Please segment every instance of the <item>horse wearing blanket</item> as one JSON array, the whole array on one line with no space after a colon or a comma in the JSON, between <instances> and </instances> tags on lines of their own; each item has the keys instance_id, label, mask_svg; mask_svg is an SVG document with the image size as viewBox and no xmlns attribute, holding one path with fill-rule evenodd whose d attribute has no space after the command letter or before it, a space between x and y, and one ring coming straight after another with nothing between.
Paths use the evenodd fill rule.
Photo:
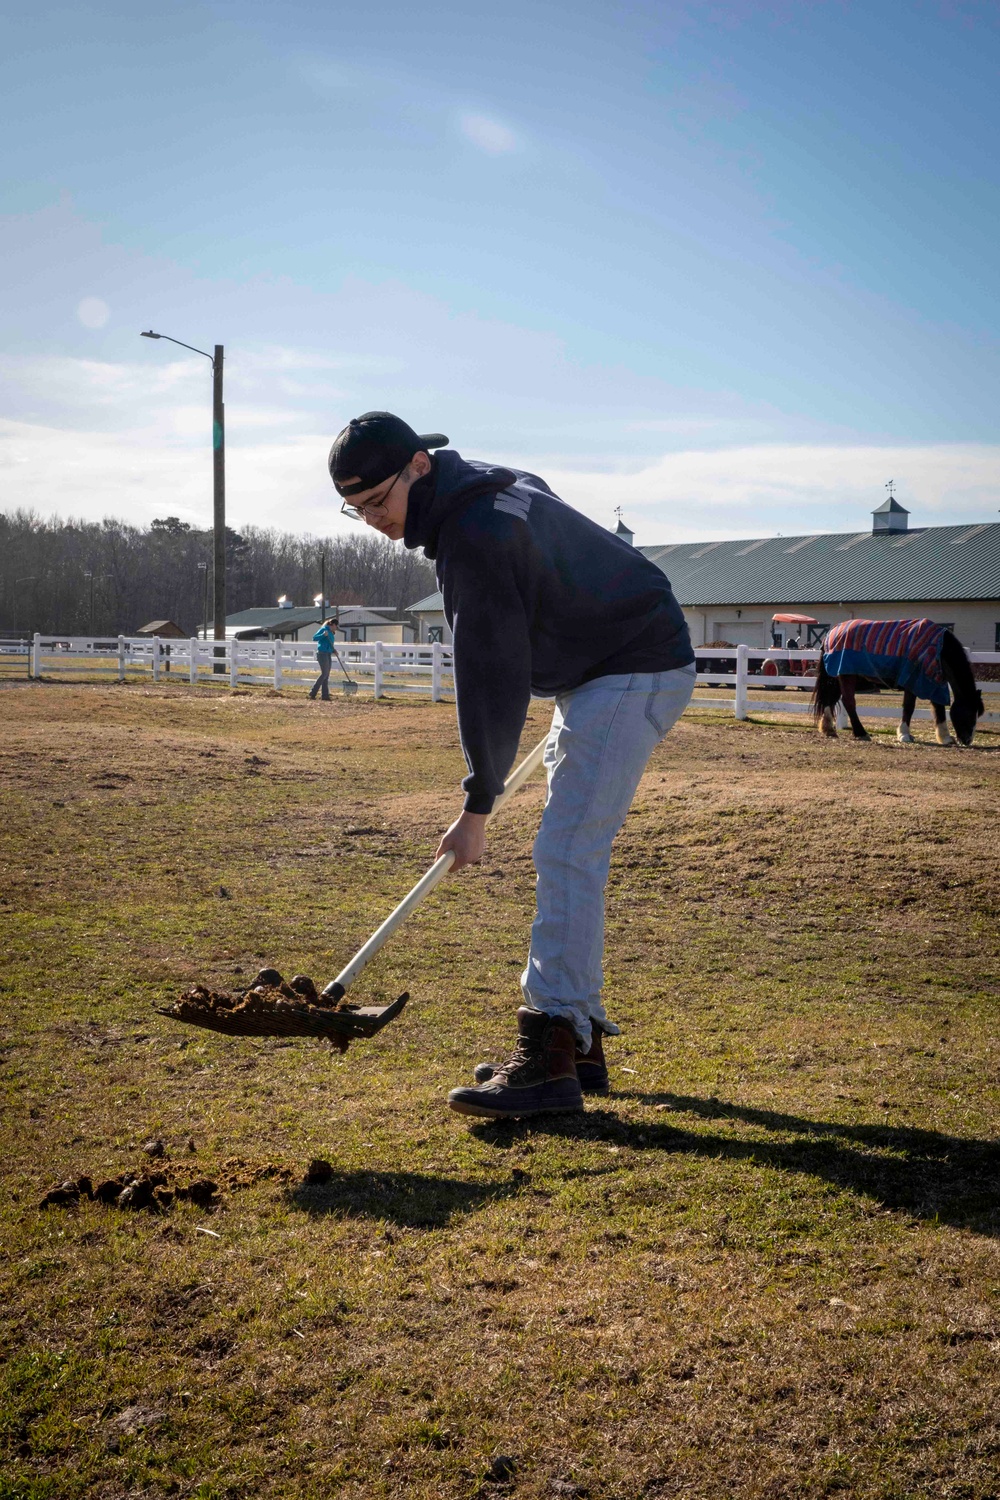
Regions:
<instances>
[{"instance_id":1,"label":"horse wearing blanket","mask_svg":"<svg viewBox=\"0 0 1000 1500\"><path fill-rule=\"evenodd\" d=\"M851 619L832 628L824 640L813 697L814 714L821 733L836 738L833 709L842 698L855 738L870 739L857 713L855 696L859 677L903 692L902 717L896 734L902 743L911 743L910 722L917 698L929 699L934 709L937 741L943 745L952 745L945 710L953 696L950 713L955 735L962 744L971 744L977 720L985 712L982 697L975 684L971 665L961 643L950 630L928 619L875 621Z\"/></svg>"}]
</instances>

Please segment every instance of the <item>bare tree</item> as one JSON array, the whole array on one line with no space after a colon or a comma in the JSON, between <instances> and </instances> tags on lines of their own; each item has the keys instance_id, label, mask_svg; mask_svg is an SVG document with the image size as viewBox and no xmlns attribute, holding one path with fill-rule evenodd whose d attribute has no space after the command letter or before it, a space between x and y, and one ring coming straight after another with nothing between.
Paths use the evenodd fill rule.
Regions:
<instances>
[{"instance_id":1,"label":"bare tree","mask_svg":"<svg viewBox=\"0 0 1000 1500\"><path fill-rule=\"evenodd\" d=\"M111 518L95 522L41 518L30 510L16 510L0 515L0 634L27 634L35 630L81 634L130 634L153 618L172 619L193 634L203 618L203 578L199 563L211 564L212 534L169 516L142 528ZM389 605L398 613L436 588L433 568L425 559L367 531L333 537L306 536L249 526L243 533L226 529L227 595L230 612L275 604L282 593L298 604L310 604L320 590L321 556L325 556L326 592L332 602Z\"/></svg>"}]
</instances>

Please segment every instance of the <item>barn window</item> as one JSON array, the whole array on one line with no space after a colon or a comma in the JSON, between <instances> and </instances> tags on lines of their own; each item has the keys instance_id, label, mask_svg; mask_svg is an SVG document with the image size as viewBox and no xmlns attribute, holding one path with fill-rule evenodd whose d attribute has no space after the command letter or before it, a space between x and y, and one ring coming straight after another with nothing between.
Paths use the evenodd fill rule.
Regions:
<instances>
[{"instance_id":1,"label":"barn window","mask_svg":"<svg viewBox=\"0 0 1000 1500\"><path fill-rule=\"evenodd\" d=\"M443 626L439 625L428 626L428 643L443 643ZM997 630L1000 631L1000 625Z\"/></svg>"}]
</instances>

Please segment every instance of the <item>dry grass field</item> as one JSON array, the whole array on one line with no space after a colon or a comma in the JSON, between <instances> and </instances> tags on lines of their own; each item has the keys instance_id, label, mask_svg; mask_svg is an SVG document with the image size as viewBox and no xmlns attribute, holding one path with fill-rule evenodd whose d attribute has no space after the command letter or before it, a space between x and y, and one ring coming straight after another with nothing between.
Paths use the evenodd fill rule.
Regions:
<instances>
[{"instance_id":1,"label":"dry grass field","mask_svg":"<svg viewBox=\"0 0 1000 1500\"><path fill-rule=\"evenodd\" d=\"M1000 1496L1000 1168L997 1041L1000 736L987 733L969 750L896 746L882 722L872 744L822 743L803 722L747 723L701 708L658 749L618 843L609 887L608 1004L624 1031L612 1054L612 1096L578 1116L499 1126L449 1115L444 1093L509 1042L532 904L530 849L543 789L533 782L496 822L485 864L442 885L359 981L353 998L413 997L393 1026L339 1058L316 1043L225 1039L164 1019L154 1010L196 979L223 986L265 963L329 979L423 870L455 809L462 766L452 706L351 700L326 705L247 691L41 685L4 686L0 850L2 1152L0 1163L0 1500L117 1500L121 1497L431 1499L478 1496L777 1500L838 1494L865 1500ZM157 1215L89 1203L39 1209L45 1189L68 1176L105 1177L143 1165L149 1139L162 1138L171 1181L203 1176L220 1184L218 1206L179 1202ZM327 1184L303 1181L313 1157L333 1164ZM544 732L545 704L533 705L525 749Z\"/></svg>"}]
</instances>

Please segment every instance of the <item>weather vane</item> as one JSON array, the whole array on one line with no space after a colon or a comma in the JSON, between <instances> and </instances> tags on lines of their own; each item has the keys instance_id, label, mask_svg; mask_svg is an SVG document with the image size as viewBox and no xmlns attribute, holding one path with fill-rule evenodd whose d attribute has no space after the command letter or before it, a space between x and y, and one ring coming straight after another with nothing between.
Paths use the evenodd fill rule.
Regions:
<instances>
[{"instance_id":1,"label":"weather vane","mask_svg":"<svg viewBox=\"0 0 1000 1500\"><path fill-rule=\"evenodd\" d=\"M623 511L621 506L615 507L615 514L620 522L624 521L623 520Z\"/></svg>"},{"instance_id":2,"label":"weather vane","mask_svg":"<svg viewBox=\"0 0 1000 1500\"><path fill-rule=\"evenodd\" d=\"M885 486L888 491L889 496L890 500L893 498L894 480L890 479Z\"/></svg>"}]
</instances>

